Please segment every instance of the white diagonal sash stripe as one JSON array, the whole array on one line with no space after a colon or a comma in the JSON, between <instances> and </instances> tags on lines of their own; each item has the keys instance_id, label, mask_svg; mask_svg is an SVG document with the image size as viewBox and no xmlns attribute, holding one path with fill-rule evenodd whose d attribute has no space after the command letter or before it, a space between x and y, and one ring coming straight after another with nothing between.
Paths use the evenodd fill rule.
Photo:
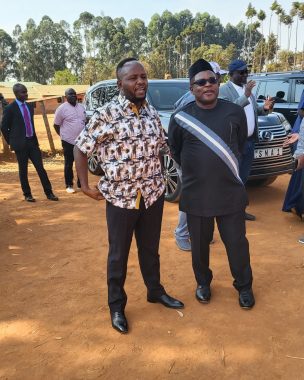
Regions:
<instances>
[{"instance_id":1,"label":"white diagonal sash stripe","mask_svg":"<svg viewBox=\"0 0 304 380\"><path fill-rule=\"evenodd\" d=\"M218 141L205 131L198 126L193 122L179 113L178 112L175 116L175 117L192 128L198 133L201 135L203 139L206 139L226 157L229 163L229 164L222 158L224 157L219 156L226 164L231 170L237 179L242 183L243 183L240 177L239 176L239 169L238 164L236 158L233 158L226 148L221 145ZM215 153L218 153L208 145ZM204 140L200 140L203 141L204 143Z\"/></svg>"}]
</instances>

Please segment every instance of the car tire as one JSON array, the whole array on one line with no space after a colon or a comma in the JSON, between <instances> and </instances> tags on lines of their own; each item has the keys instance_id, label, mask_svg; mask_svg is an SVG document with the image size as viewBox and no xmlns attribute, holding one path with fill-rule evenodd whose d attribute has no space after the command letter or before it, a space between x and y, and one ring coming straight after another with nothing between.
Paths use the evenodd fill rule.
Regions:
<instances>
[{"instance_id":1,"label":"car tire","mask_svg":"<svg viewBox=\"0 0 304 380\"><path fill-rule=\"evenodd\" d=\"M181 182L176 168L173 160L170 156L166 155L163 155L163 172L165 183L165 200L169 202L176 202L179 200L181 189Z\"/></svg>"},{"instance_id":2,"label":"car tire","mask_svg":"<svg viewBox=\"0 0 304 380\"><path fill-rule=\"evenodd\" d=\"M271 184L276 180L277 176L273 176L269 177L261 179L257 179L249 180L248 183L249 186L262 187L267 186Z\"/></svg>"},{"instance_id":3,"label":"car tire","mask_svg":"<svg viewBox=\"0 0 304 380\"><path fill-rule=\"evenodd\" d=\"M88 157L88 169L91 174L98 176L102 176L104 173L100 166L98 159L97 152L94 151L91 156Z\"/></svg>"}]
</instances>

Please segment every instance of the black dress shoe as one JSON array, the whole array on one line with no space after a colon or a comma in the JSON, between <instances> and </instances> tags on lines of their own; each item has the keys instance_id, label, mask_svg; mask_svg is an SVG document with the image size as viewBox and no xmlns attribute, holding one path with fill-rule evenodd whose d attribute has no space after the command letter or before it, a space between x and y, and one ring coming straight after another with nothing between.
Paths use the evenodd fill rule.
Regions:
<instances>
[{"instance_id":1,"label":"black dress shoe","mask_svg":"<svg viewBox=\"0 0 304 380\"><path fill-rule=\"evenodd\" d=\"M124 334L128 333L128 325L127 320L123 312L113 312L112 314L111 312L111 317L112 327L121 333Z\"/></svg>"},{"instance_id":2,"label":"black dress shoe","mask_svg":"<svg viewBox=\"0 0 304 380\"><path fill-rule=\"evenodd\" d=\"M245 220L251 221L255 221L256 219L257 218L253 215L246 212L245 213Z\"/></svg>"},{"instance_id":3,"label":"black dress shoe","mask_svg":"<svg viewBox=\"0 0 304 380\"><path fill-rule=\"evenodd\" d=\"M32 195L28 195L26 196L25 197L25 201L30 202L36 202L36 201L35 197L34 199Z\"/></svg>"},{"instance_id":4,"label":"black dress shoe","mask_svg":"<svg viewBox=\"0 0 304 380\"><path fill-rule=\"evenodd\" d=\"M211 293L210 286L203 286L199 285L196 290L196 298L199 302L204 303L209 303L211 298Z\"/></svg>"},{"instance_id":5,"label":"black dress shoe","mask_svg":"<svg viewBox=\"0 0 304 380\"><path fill-rule=\"evenodd\" d=\"M147 299L148 302L153 303L160 303L166 307L176 309L180 309L184 308L184 304L180 301L176 299L175 299L170 296L166 294L164 294L158 297L152 297L148 296Z\"/></svg>"},{"instance_id":6,"label":"black dress shoe","mask_svg":"<svg viewBox=\"0 0 304 380\"><path fill-rule=\"evenodd\" d=\"M244 290L239 293L239 303L241 308L246 309L251 309L255 304L255 299L253 294L252 289L248 289L250 290Z\"/></svg>"},{"instance_id":7,"label":"black dress shoe","mask_svg":"<svg viewBox=\"0 0 304 380\"><path fill-rule=\"evenodd\" d=\"M60 199L52 193L51 193L47 195L47 199L54 201L58 201Z\"/></svg>"}]
</instances>

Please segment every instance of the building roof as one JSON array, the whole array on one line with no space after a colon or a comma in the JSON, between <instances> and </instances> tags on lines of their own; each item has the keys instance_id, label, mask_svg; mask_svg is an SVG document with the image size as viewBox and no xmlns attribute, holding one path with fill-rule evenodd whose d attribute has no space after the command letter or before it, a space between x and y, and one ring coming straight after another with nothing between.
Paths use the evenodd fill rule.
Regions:
<instances>
[{"instance_id":1,"label":"building roof","mask_svg":"<svg viewBox=\"0 0 304 380\"><path fill-rule=\"evenodd\" d=\"M84 94L90 85L42 85L38 83L34 82L19 82L26 86L28 90L28 101L37 101L55 98L64 96L66 89L71 88L71 87L75 90L77 94ZM18 82L0 82L0 91L6 100L10 100L15 99L15 97L12 89L13 85Z\"/></svg>"}]
</instances>

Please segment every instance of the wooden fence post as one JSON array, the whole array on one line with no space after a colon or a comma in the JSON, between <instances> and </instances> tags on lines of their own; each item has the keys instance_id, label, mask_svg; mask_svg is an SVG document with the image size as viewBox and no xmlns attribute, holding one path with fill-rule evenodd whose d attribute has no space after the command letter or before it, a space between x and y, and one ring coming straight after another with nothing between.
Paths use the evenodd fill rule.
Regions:
<instances>
[{"instance_id":1,"label":"wooden fence post","mask_svg":"<svg viewBox=\"0 0 304 380\"><path fill-rule=\"evenodd\" d=\"M49 142L50 147L53 154L57 153L56 152L54 143L50 128L49 123L47 116L45 107L44 102L45 101L39 101L40 105L41 105L42 113L47 134Z\"/></svg>"}]
</instances>

